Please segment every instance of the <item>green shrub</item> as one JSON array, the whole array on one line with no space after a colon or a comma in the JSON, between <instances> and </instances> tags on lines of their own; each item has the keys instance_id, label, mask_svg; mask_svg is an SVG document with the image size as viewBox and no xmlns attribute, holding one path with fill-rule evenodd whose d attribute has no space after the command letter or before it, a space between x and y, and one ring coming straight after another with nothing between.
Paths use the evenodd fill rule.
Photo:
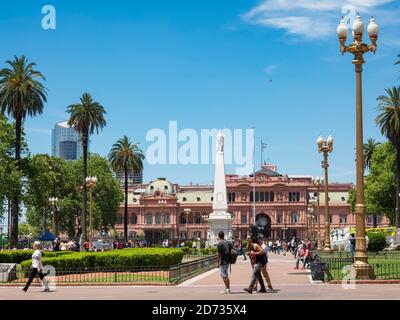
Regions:
<instances>
[{"instance_id":1,"label":"green shrub","mask_svg":"<svg viewBox=\"0 0 400 320\"><path fill-rule=\"evenodd\" d=\"M137 248L106 252L84 252L74 253L67 255L55 257L43 257L43 265L51 265L57 268L94 268L98 267L111 268L120 267L143 266L163 266L179 264L182 260L184 254L182 250L178 249L152 248ZM28 260L21 263L21 268L29 268L32 261Z\"/></svg>"},{"instance_id":2,"label":"green shrub","mask_svg":"<svg viewBox=\"0 0 400 320\"><path fill-rule=\"evenodd\" d=\"M30 260L32 255L34 251L32 250L11 250L7 251L0 251L0 263L16 263L18 264L26 260ZM42 251L43 257L54 257L61 256L73 253L69 251Z\"/></svg>"},{"instance_id":3,"label":"green shrub","mask_svg":"<svg viewBox=\"0 0 400 320\"><path fill-rule=\"evenodd\" d=\"M368 251L376 252L379 251L383 250L387 245L386 236L384 233L378 233L372 232L374 233L368 233L367 235L369 240L368 247Z\"/></svg>"}]
</instances>

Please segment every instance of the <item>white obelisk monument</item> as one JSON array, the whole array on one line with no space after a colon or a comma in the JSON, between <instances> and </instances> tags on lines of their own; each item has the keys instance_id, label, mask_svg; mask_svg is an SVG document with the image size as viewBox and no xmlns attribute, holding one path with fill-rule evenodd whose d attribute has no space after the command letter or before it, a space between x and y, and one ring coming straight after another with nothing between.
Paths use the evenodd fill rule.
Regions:
<instances>
[{"instance_id":1,"label":"white obelisk monument","mask_svg":"<svg viewBox=\"0 0 400 320\"><path fill-rule=\"evenodd\" d=\"M220 129L217 134L216 141L215 175L214 182L213 211L209 216L208 220L209 224L208 241L210 245L216 245L218 241L218 233L223 230L226 240L232 240L232 223L233 219L231 213L228 212L226 182L224 162L224 135Z\"/></svg>"}]
</instances>

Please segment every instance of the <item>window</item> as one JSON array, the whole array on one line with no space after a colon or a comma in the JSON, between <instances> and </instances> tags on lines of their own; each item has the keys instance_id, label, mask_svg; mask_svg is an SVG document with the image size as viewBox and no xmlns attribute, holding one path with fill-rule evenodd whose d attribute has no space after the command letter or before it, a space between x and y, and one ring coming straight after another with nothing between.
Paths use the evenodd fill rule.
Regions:
<instances>
[{"instance_id":1,"label":"window","mask_svg":"<svg viewBox=\"0 0 400 320\"><path fill-rule=\"evenodd\" d=\"M256 192L255 195L255 201L258 202L259 202L259 192Z\"/></svg>"},{"instance_id":2,"label":"window","mask_svg":"<svg viewBox=\"0 0 400 320\"><path fill-rule=\"evenodd\" d=\"M265 200L265 193L264 192L260 192L260 202L264 202Z\"/></svg>"},{"instance_id":3,"label":"window","mask_svg":"<svg viewBox=\"0 0 400 320\"><path fill-rule=\"evenodd\" d=\"M124 222L123 216L121 215L119 216L118 216L117 220L117 224L123 224Z\"/></svg>"},{"instance_id":4,"label":"window","mask_svg":"<svg viewBox=\"0 0 400 320\"><path fill-rule=\"evenodd\" d=\"M155 224L161 224L161 214L160 213L156 213L155 216Z\"/></svg>"},{"instance_id":5,"label":"window","mask_svg":"<svg viewBox=\"0 0 400 320\"><path fill-rule=\"evenodd\" d=\"M291 213L291 223L294 224L298 223L298 213L295 211Z\"/></svg>"},{"instance_id":6,"label":"window","mask_svg":"<svg viewBox=\"0 0 400 320\"><path fill-rule=\"evenodd\" d=\"M340 223L343 224L347 223L347 214L341 214L340 217Z\"/></svg>"},{"instance_id":7,"label":"window","mask_svg":"<svg viewBox=\"0 0 400 320\"><path fill-rule=\"evenodd\" d=\"M180 224L186 224L187 222L187 220L184 214L182 213L180 217Z\"/></svg>"},{"instance_id":8,"label":"window","mask_svg":"<svg viewBox=\"0 0 400 320\"><path fill-rule=\"evenodd\" d=\"M346 200L346 198L342 196L341 199L342 202L345 202Z\"/></svg>"},{"instance_id":9,"label":"window","mask_svg":"<svg viewBox=\"0 0 400 320\"><path fill-rule=\"evenodd\" d=\"M134 212L133 214L131 214L130 224L135 225L137 224L137 216Z\"/></svg>"},{"instance_id":10,"label":"window","mask_svg":"<svg viewBox=\"0 0 400 320\"><path fill-rule=\"evenodd\" d=\"M243 212L241 214L241 222L242 224L246 224L248 223L247 220L247 213Z\"/></svg>"},{"instance_id":11,"label":"window","mask_svg":"<svg viewBox=\"0 0 400 320\"><path fill-rule=\"evenodd\" d=\"M201 200L201 198L199 197L197 197L197 202L200 202Z\"/></svg>"},{"instance_id":12,"label":"window","mask_svg":"<svg viewBox=\"0 0 400 320\"><path fill-rule=\"evenodd\" d=\"M278 224L282 224L283 222L283 215L282 214L278 214L277 217L277 222Z\"/></svg>"},{"instance_id":13,"label":"window","mask_svg":"<svg viewBox=\"0 0 400 320\"><path fill-rule=\"evenodd\" d=\"M196 240L201 239L201 232L200 231L196 231L192 234L194 235L194 240L198 241Z\"/></svg>"},{"instance_id":14,"label":"window","mask_svg":"<svg viewBox=\"0 0 400 320\"><path fill-rule=\"evenodd\" d=\"M168 225L169 223L170 225L170 215L168 213L164 213L163 218L163 223Z\"/></svg>"},{"instance_id":15,"label":"window","mask_svg":"<svg viewBox=\"0 0 400 320\"><path fill-rule=\"evenodd\" d=\"M369 224L373 224L373 215L368 215L367 218L367 223Z\"/></svg>"},{"instance_id":16,"label":"window","mask_svg":"<svg viewBox=\"0 0 400 320\"><path fill-rule=\"evenodd\" d=\"M329 223L332 224L333 222L333 218L331 214L329 217Z\"/></svg>"},{"instance_id":17,"label":"window","mask_svg":"<svg viewBox=\"0 0 400 320\"><path fill-rule=\"evenodd\" d=\"M268 202L270 201L270 193L269 192L265 192L265 201Z\"/></svg>"},{"instance_id":18,"label":"window","mask_svg":"<svg viewBox=\"0 0 400 320\"><path fill-rule=\"evenodd\" d=\"M299 202L300 200L300 192L289 192L289 202Z\"/></svg>"},{"instance_id":19,"label":"window","mask_svg":"<svg viewBox=\"0 0 400 320\"><path fill-rule=\"evenodd\" d=\"M186 196L185 198L184 196L182 199L182 202L186 202L187 200Z\"/></svg>"},{"instance_id":20,"label":"window","mask_svg":"<svg viewBox=\"0 0 400 320\"><path fill-rule=\"evenodd\" d=\"M382 216L377 216L376 219L377 219L377 223L378 225L382 223Z\"/></svg>"},{"instance_id":21,"label":"window","mask_svg":"<svg viewBox=\"0 0 400 320\"><path fill-rule=\"evenodd\" d=\"M195 218L195 224L201 224L201 217L200 213L196 213Z\"/></svg>"},{"instance_id":22,"label":"window","mask_svg":"<svg viewBox=\"0 0 400 320\"><path fill-rule=\"evenodd\" d=\"M270 192L270 202L274 202L274 192Z\"/></svg>"},{"instance_id":23,"label":"window","mask_svg":"<svg viewBox=\"0 0 400 320\"><path fill-rule=\"evenodd\" d=\"M214 199L215 198L211 197L211 201L214 201Z\"/></svg>"},{"instance_id":24,"label":"window","mask_svg":"<svg viewBox=\"0 0 400 320\"><path fill-rule=\"evenodd\" d=\"M168 191L168 186L166 184L164 187L165 192L166 191Z\"/></svg>"},{"instance_id":25,"label":"window","mask_svg":"<svg viewBox=\"0 0 400 320\"><path fill-rule=\"evenodd\" d=\"M153 217L151 213L147 213L146 216L146 224L153 224Z\"/></svg>"},{"instance_id":26,"label":"window","mask_svg":"<svg viewBox=\"0 0 400 320\"><path fill-rule=\"evenodd\" d=\"M252 191L250 194L250 202L253 202L254 197L254 193Z\"/></svg>"}]
</instances>

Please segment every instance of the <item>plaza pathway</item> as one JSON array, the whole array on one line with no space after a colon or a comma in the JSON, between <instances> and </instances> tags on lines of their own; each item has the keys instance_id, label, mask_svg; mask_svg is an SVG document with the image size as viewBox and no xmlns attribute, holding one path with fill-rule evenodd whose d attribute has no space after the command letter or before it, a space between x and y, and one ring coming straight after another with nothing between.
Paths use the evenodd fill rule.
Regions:
<instances>
[{"instance_id":1,"label":"plaza pathway","mask_svg":"<svg viewBox=\"0 0 400 320\"><path fill-rule=\"evenodd\" d=\"M271 254L269 258L269 273L276 291L272 293L260 294L256 293L251 295L242 290L249 285L251 274L251 268L248 260L244 261L239 256L237 264L232 266L231 281L231 295L219 294L223 287L218 269L214 269L187 281L177 286L164 286L160 287L154 286L140 286L124 287L120 286L100 287L58 287L55 292L45 293L40 292L41 288L33 286L26 294L17 287L0 287L0 300L15 299L50 299L65 300L88 299L102 299L131 300L141 299L146 300L244 300L248 299L263 300L277 300L325 299L330 300L353 299L400 299L400 284L359 284L353 289L345 289L340 285L312 283L309 271L294 270L294 260L292 256L279 256Z\"/></svg>"}]
</instances>

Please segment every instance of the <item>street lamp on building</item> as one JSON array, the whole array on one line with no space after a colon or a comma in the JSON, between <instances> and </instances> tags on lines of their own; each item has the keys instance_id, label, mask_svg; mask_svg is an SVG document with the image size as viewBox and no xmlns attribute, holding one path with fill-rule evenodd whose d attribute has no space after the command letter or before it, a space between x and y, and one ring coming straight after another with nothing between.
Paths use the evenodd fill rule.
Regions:
<instances>
[{"instance_id":1,"label":"street lamp on building","mask_svg":"<svg viewBox=\"0 0 400 320\"><path fill-rule=\"evenodd\" d=\"M316 211L317 219L317 249L320 250L322 249L321 242L321 238L320 219L320 189L324 182L323 178L321 178L317 176L318 177L313 178L313 184L316 186L317 190L317 213Z\"/></svg>"},{"instance_id":2,"label":"street lamp on building","mask_svg":"<svg viewBox=\"0 0 400 320\"><path fill-rule=\"evenodd\" d=\"M58 229L57 212L57 208L58 198L56 197L50 197L49 200L49 205L51 206L52 210L52 229L55 236L59 235L58 234Z\"/></svg>"},{"instance_id":3,"label":"street lamp on building","mask_svg":"<svg viewBox=\"0 0 400 320\"><path fill-rule=\"evenodd\" d=\"M323 153L322 169L324 169L325 195L325 238L323 251L327 252L332 252L330 241L330 229L329 206L329 201L328 178L328 166L329 168L328 159L328 154L333 151L333 139L330 134L326 140L322 136L318 136L317 143L319 153Z\"/></svg>"},{"instance_id":4,"label":"street lamp on building","mask_svg":"<svg viewBox=\"0 0 400 320\"><path fill-rule=\"evenodd\" d=\"M93 239L93 191L96 186L98 180L96 176L88 176L90 177L86 177L85 182L86 180L86 185L87 185L89 189L90 203L90 208L89 227L89 242L92 243Z\"/></svg>"},{"instance_id":5,"label":"street lamp on building","mask_svg":"<svg viewBox=\"0 0 400 320\"><path fill-rule=\"evenodd\" d=\"M186 239L188 239L189 233L189 229L188 225L189 221L189 217L191 213L192 210L189 208L185 208L184 211L185 220L186 224Z\"/></svg>"},{"instance_id":6,"label":"street lamp on building","mask_svg":"<svg viewBox=\"0 0 400 320\"><path fill-rule=\"evenodd\" d=\"M362 42L364 30L364 24L358 14L353 24L353 42L347 47L346 42L348 34L348 29L342 18L337 28L337 32L340 44L340 50L342 54L349 52L355 57L352 62L355 66L356 80L356 211L356 237L355 260L354 265L358 279L369 279L374 278L373 269L368 263L368 259L366 251L365 224L364 181L363 126L362 103L362 66L364 63L363 55L368 52L375 53L377 48L377 40L379 32L379 28L373 17L371 17L367 30L371 43L370 45Z\"/></svg>"},{"instance_id":7,"label":"street lamp on building","mask_svg":"<svg viewBox=\"0 0 400 320\"><path fill-rule=\"evenodd\" d=\"M164 208L167 204L167 200L159 200L158 203L161 209L161 235L163 239L162 240L163 242L164 238L164 221L165 213L163 211Z\"/></svg>"}]
</instances>

